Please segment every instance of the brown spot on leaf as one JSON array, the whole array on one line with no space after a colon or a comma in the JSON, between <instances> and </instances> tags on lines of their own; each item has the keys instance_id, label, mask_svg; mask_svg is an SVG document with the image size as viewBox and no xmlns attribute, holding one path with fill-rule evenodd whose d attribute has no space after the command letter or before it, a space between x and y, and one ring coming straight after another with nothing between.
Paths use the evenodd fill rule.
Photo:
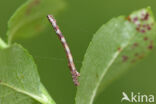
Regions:
<instances>
[{"instance_id":1,"label":"brown spot on leaf","mask_svg":"<svg viewBox=\"0 0 156 104\"><path fill-rule=\"evenodd\" d=\"M148 37L144 37L144 41L147 41L148 39Z\"/></svg>"},{"instance_id":2,"label":"brown spot on leaf","mask_svg":"<svg viewBox=\"0 0 156 104\"><path fill-rule=\"evenodd\" d=\"M117 50L120 52L122 51L122 48L119 47Z\"/></svg>"},{"instance_id":3,"label":"brown spot on leaf","mask_svg":"<svg viewBox=\"0 0 156 104\"><path fill-rule=\"evenodd\" d=\"M140 31L140 28L138 27L135 29L138 31Z\"/></svg>"},{"instance_id":4,"label":"brown spot on leaf","mask_svg":"<svg viewBox=\"0 0 156 104\"><path fill-rule=\"evenodd\" d=\"M144 54L142 54L138 56L138 59L143 59L144 58Z\"/></svg>"},{"instance_id":5,"label":"brown spot on leaf","mask_svg":"<svg viewBox=\"0 0 156 104\"><path fill-rule=\"evenodd\" d=\"M147 26L147 24L144 24L142 27L146 28Z\"/></svg>"},{"instance_id":6,"label":"brown spot on leaf","mask_svg":"<svg viewBox=\"0 0 156 104\"><path fill-rule=\"evenodd\" d=\"M153 41L151 41L148 47L149 50L152 50L153 48Z\"/></svg>"},{"instance_id":7,"label":"brown spot on leaf","mask_svg":"<svg viewBox=\"0 0 156 104\"><path fill-rule=\"evenodd\" d=\"M153 44L150 44L148 47L149 50L152 50L153 48Z\"/></svg>"},{"instance_id":8,"label":"brown spot on leaf","mask_svg":"<svg viewBox=\"0 0 156 104\"><path fill-rule=\"evenodd\" d=\"M134 43L133 46L137 47L138 45L138 43Z\"/></svg>"},{"instance_id":9,"label":"brown spot on leaf","mask_svg":"<svg viewBox=\"0 0 156 104\"><path fill-rule=\"evenodd\" d=\"M139 46L139 44L138 43L134 43L132 46L132 48L135 48Z\"/></svg>"},{"instance_id":10,"label":"brown spot on leaf","mask_svg":"<svg viewBox=\"0 0 156 104\"><path fill-rule=\"evenodd\" d=\"M128 56L124 56L126 55L122 56L122 61L125 62L128 60Z\"/></svg>"},{"instance_id":11,"label":"brown spot on leaf","mask_svg":"<svg viewBox=\"0 0 156 104\"><path fill-rule=\"evenodd\" d=\"M147 32L143 29L139 31L142 33L143 33Z\"/></svg>"},{"instance_id":12,"label":"brown spot on leaf","mask_svg":"<svg viewBox=\"0 0 156 104\"><path fill-rule=\"evenodd\" d=\"M130 16L129 16L125 18L126 20L131 21L131 20Z\"/></svg>"},{"instance_id":13,"label":"brown spot on leaf","mask_svg":"<svg viewBox=\"0 0 156 104\"><path fill-rule=\"evenodd\" d=\"M146 28L149 30L151 30L151 27L149 26Z\"/></svg>"},{"instance_id":14,"label":"brown spot on leaf","mask_svg":"<svg viewBox=\"0 0 156 104\"><path fill-rule=\"evenodd\" d=\"M134 22L138 21L138 17L134 17L136 18L133 18L133 22Z\"/></svg>"},{"instance_id":15,"label":"brown spot on leaf","mask_svg":"<svg viewBox=\"0 0 156 104\"><path fill-rule=\"evenodd\" d=\"M153 48L153 45L149 45L148 48L150 50L154 49Z\"/></svg>"},{"instance_id":16,"label":"brown spot on leaf","mask_svg":"<svg viewBox=\"0 0 156 104\"><path fill-rule=\"evenodd\" d=\"M140 54L136 53L135 52L134 56L138 56Z\"/></svg>"},{"instance_id":17,"label":"brown spot on leaf","mask_svg":"<svg viewBox=\"0 0 156 104\"><path fill-rule=\"evenodd\" d=\"M143 19L144 20L148 20L149 18L149 14L147 12Z\"/></svg>"},{"instance_id":18,"label":"brown spot on leaf","mask_svg":"<svg viewBox=\"0 0 156 104\"><path fill-rule=\"evenodd\" d=\"M26 12L27 15L29 15L31 11L31 9L40 3L40 0L33 0L28 6Z\"/></svg>"}]
</instances>

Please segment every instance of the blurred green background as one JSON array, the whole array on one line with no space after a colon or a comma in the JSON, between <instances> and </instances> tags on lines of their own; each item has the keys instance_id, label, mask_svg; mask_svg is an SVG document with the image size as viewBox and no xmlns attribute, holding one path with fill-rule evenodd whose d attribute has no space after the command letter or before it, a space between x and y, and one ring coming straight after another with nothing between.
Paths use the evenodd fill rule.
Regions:
<instances>
[{"instance_id":1,"label":"blurred green background","mask_svg":"<svg viewBox=\"0 0 156 104\"><path fill-rule=\"evenodd\" d=\"M78 70L80 69L82 60L83 60L83 56L94 33L97 31L100 26L108 21L112 18L121 15L127 15L133 11L144 7L151 6L153 11L156 17L156 0L65 0L67 5L65 10L55 17L61 29L67 40L73 54L74 59ZM41 32L39 36L30 39L17 41L20 43L32 54L38 67L41 78L41 80L44 84L54 99L58 104L74 104L74 101L76 92L76 88L73 84L72 80L67 64L67 62L64 51L57 37L49 24L45 31ZM95 104L121 104L122 92L124 91L128 93L132 92L144 94L153 94L156 96L156 52L156 47L151 55L135 67L132 68L125 74L117 80L116 80L109 86L105 90L95 101ZM0 0L0 36L6 39L7 22L11 16L20 5L27 0ZM40 21L45 23L48 21Z\"/></svg>"}]
</instances>

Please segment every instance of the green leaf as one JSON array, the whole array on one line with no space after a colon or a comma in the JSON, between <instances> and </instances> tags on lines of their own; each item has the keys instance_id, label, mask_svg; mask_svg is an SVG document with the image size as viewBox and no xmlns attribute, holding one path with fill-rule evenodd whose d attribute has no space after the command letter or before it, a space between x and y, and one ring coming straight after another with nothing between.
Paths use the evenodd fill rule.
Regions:
<instances>
[{"instance_id":1,"label":"green leaf","mask_svg":"<svg viewBox=\"0 0 156 104\"><path fill-rule=\"evenodd\" d=\"M63 0L28 0L25 4L20 7L11 18L8 23L8 33L7 31L8 38L8 42L11 43L11 41L20 38L28 38L33 36L39 34L39 32L43 30L47 24L48 23L46 17L49 14L57 15L55 14L57 13L65 7L65 4Z\"/></svg>"},{"instance_id":2,"label":"green leaf","mask_svg":"<svg viewBox=\"0 0 156 104\"><path fill-rule=\"evenodd\" d=\"M0 49L3 49L8 47L8 43L7 45L0 37Z\"/></svg>"},{"instance_id":3,"label":"green leaf","mask_svg":"<svg viewBox=\"0 0 156 104\"><path fill-rule=\"evenodd\" d=\"M109 83L114 79L119 76L131 66L135 65L135 63L139 61L149 54L148 53L152 50L152 49L155 44L156 32L156 28L153 16L151 11L150 8L146 8L148 9L144 9L137 11L133 13L129 16L128 17L122 16L115 18L114 18L100 28L95 34L86 52L83 62L81 70L80 85L78 88L76 98L76 104L93 104L93 102L98 93L102 91L106 86Z\"/></svg>"},{"instance_id":4,"label":"green leaf","mask_svg":"<svg viewBox=\"0 0 156 104\"><path fill-rule=\"evenodd\" d=\"M33 60L32 56L30 56L26 50L21 46L17 44L14 44L6 49L0 50L0 104L41 104L39 103L46 104L55 104L55 102L51 99L43 85L41 84L39 76L37 70L37 68Z\"/></svg>"}]
</instances>

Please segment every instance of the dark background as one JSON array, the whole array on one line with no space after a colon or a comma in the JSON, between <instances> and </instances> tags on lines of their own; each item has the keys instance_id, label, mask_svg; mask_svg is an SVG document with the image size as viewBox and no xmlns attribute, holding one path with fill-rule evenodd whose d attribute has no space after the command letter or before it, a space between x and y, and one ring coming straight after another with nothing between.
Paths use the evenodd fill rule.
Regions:
<instances>
[{"instance_id":1,"label":"dark background","mask_svg":"<svg viewBox=\"0 0 156 104\"><path fill-rule=\"evenodd\" d=\"M121 15L127 15L133 11L144 7L151 6L154 13L156 16L156 0L66 0L67 5L65 10L56 16L57 21L67 40L73 54L73 55L77 69L80 69L82 60L83 60L83 56L92 37L95 32L97 31L100 26L108 21L113 17ZM38 67L41 78L41 80L44 84L54 99L58 104L74 104L74 101L76 92L76 88L73 84L70 73L68 68L66 59L64 51L57 37L52 29L49 25L44 32L42 32L36 37L30 39L17 41L20 43L32 54ZM96 99L95 104L119 104L122 96L122 90L128 93L132 92L144 94L154 94L156 97L156 50L155 48L150 57L145 58L147 59L142 62L135 67L131 69L119 79L115 81ZM7 22L11 16L20 5L27 0L0 0L0 36L4 39L6 39Z\"/></svg>"}]
</instances>

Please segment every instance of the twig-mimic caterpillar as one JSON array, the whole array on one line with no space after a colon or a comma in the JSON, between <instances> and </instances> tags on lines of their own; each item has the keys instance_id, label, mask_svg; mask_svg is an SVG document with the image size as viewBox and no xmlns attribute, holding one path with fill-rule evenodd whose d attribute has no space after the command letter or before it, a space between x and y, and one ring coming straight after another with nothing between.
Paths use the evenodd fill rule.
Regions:
<instances>
[{"instance_id":1,"label":"twig-mimic caterpillar","mask_svg":"<svg viewBox=\"0 0 156 104\"><path fill-rule=\"evenodd\" d=\"M47 15L48 19L52 25L54 29L56 32L56 33L60 40L65 50L67 57L68 61L68 65L70 69L72 76L74 84L77 86L79 85L78 78L80 76L79 72L76 71L78 70L76 70L72 55L70 51L70 49L67 43L65 38L59 28L57 24L56 25L56 21L52 15L48 15L48 17Z\"/></svg>"}]
</instances>

